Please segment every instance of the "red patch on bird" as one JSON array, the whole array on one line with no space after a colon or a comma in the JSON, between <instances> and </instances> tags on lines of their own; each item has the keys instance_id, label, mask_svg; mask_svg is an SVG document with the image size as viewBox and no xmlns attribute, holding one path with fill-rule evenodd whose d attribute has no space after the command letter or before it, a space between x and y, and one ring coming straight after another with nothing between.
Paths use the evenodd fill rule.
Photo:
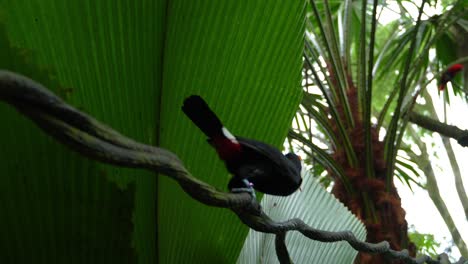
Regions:
<instances>
[{"instance_id":1,"label":"red patch on bird","mask_svg":"<svg viewBox=\"0 0 468 264\"><path fill-rule=\"evenodd\" d=\"M211 143L215 148L221 160L229 160L235 158L240 154L241 150L241 145L237 142L227 138L223 137L216 137L211 139Z\"/></svg>"},{"instance_id":2,"label":"red patch on bird","mask_svg":"<svg viewBox=\"0 0 468 264\"><path fill-rule=\"evenodd\" d=\"M461 64L454 64L445 71L442 75L439 82L439 86L438 87L439 91L443 91L445 88L447 83L451 81L455 76L458 72L462 70L464 66Z\"/></svg>"},{"instance_id":3,"label":"red patch on bird","mask_svg":"<svg viewBox=\"0 0 468 264\"><path fill-rule=\"evenodd\" d=\"M450 72L455 73L462 70L463 69L463 65L461 64L454 64L454 65L450 67L447 71Z\"/></svg>"}]
</instances>

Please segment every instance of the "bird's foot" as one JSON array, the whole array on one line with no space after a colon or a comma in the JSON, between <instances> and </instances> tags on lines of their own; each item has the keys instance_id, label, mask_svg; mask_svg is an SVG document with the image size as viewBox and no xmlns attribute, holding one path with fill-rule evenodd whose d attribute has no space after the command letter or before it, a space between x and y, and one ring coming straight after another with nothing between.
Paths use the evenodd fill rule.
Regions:
<instances>
[{"instance_id":1,"label":"bird's foot","mask_svg":"<svg viewBox=\"0 0 468 264\"><path fill-rule=\"evenodd\" d=\"M255 192L253 188L234 188L230 191L233 193L241 193L246 192L250 194L255 198L256 198L256 196Z\"/></svg>"},{"instance_id":2,"label":"bird's foot","mask_svg":"<svg viewBox=\"0 0 468 264\"><path fill-rule=\"evenodd\" d=\"M231 191L233 193L239 193L246 192L250 194L255 200L256 198L255 190L253 188L253 184L246 179L243 179L242 181L245 185L247 187L243 188L232 188Z\"/></svg>"}]
</instances>

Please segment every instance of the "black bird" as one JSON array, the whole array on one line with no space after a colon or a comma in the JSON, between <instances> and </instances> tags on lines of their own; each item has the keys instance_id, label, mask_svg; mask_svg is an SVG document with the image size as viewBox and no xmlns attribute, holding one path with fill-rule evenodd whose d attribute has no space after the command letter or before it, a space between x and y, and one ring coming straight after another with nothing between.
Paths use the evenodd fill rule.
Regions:
<instances>
[{"instance_id":1,"label":"black bird","mask_svg":"<svg viewBox=\"0 0 468 264\"><path fill-rule=\"evenodd\" d=\"M208 137L208 141L216 150L220 158L224 161L227 168L233 175L228 185L229 189L234 192L249 190L254 193L251 188L267 194L282 196L286 196L291 194L299 188L302 182L301 173L301 162L299 157L293 153L283 155L279 150L274 147L259 141L233 136L222 124L220 120L201 97L196 95L193 95L185 99L182 110L203 133Z\"/></svg>"}]
</instances>

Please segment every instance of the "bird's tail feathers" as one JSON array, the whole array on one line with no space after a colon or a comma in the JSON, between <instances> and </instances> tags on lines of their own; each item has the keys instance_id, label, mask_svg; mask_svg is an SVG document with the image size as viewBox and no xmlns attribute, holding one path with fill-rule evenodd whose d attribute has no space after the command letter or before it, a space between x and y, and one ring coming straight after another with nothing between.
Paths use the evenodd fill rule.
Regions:
<instances>
[{"instance_id":1,"label":"bird's tail feathers","mask_svg":"<svg viewBox=\"0 0 468 264\"><path fill-rule=\"evenodd\" d=\"M196 95L192 95L184 100L184 103L182 107L183 111L202 132L210 138L223 133L222 128L223 126L220 120L216 115L209 107L205 101L200 96Z\"/></svg>"}]
</instances>

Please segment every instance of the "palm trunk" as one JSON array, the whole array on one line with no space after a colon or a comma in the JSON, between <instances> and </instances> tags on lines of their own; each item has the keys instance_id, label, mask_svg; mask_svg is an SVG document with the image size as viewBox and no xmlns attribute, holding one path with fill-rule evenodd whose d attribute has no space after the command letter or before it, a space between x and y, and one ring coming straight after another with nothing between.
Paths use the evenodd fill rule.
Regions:
<instances>
[{"instance_id":1,"label":"palm trunk","mask_svg":"<svg viewBox=\"0 0 468 264\"><path fill-rule=\"evenodd\" d=\"M373 165L375 177L366 174L366 157L365 153L366 149L364 137L365 133L365 128L356 110L353 115L355 119L355 127L348 127L348 132L352 141L352 145L358 159L358 165L353 167L348 162L343 149L336 149L333 157L344 169L354 191L353 193L347 192L341 180L335 179L335 183L332 193L345 205L364 223L368 232L367 242L377 243L385 240L389 242L392 249L397 250L408 249L413 257L415 253L415 248L413 244L409 242L407 231L408 227L405 218L405 212L401 205L401 200L393 183L393 176L390 176L392 179L388 182L386 172L386 163L384 159L384 143L378 140L378 132L375 128L371 127L371 133ZM361 253L356 261L363 264L372 263L387 263L385 259L380 255L370 255ZM352 109L358 109L357 104L356 88L352 88L347 95ZM344 110L338 107L340 113Z\"/></svg>"}]
</instances>

